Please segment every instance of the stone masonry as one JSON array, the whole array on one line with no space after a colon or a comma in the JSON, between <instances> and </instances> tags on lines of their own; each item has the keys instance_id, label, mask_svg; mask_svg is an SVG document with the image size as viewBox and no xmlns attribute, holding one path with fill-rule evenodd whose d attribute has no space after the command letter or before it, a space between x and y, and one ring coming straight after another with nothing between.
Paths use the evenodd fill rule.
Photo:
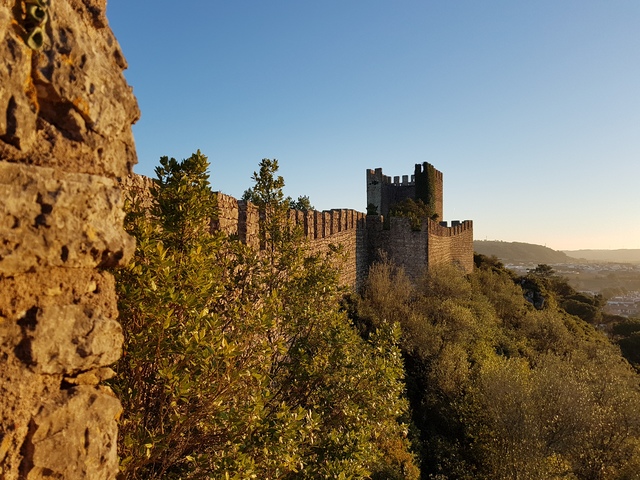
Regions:
<instances>
[{"instance_id":1,"label":"stone masonry","mask_svg":"<svg viewBox=\"0 0 640 480\"><path fill-rule=\"evenodd\" d=\"M345 209L320 212L311 210L307 212L290 210L290 219L294 225L299 225L303 230L303 235L307 239L311 252L315 253L328 251L332 245L341 245L346 256L346 261L342 264L341 275L342 284L355 286L363 281L367 271L366 261L365 214L354 210ZM257 207L249 202L239 201L233 197L217 192L218 218L213 221L212 229L222 231L229 235L237 236L240 241L259 249L259 216Z\"/></svg>"},{"instance_id":2,"label":"stone masonry","mask_svg":"<svg viewBox=\"0 0 640 480\"><path fill-rule=\"evenodd\" d=\"M121 410L119 401L102 382L113 374L109 366L120 357L123 338L118 320L114 280L108 270L127 261L134 249L134 241L123 232L122 199L117 180L128 176L136 158L131 126L140 116L136 101L122 74L127 65L105 18L106 0L0 0L0 181L0 479L114 479L118 471L116 420Z\"/></svg>"}]
</instances>

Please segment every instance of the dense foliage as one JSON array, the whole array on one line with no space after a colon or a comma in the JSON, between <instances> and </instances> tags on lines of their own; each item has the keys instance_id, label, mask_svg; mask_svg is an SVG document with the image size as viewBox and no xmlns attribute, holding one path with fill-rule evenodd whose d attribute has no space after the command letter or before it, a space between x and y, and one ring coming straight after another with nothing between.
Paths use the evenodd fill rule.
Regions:
<instances>
[{"instance_id":1,"label":"dense foliage","mask_svg":"<svg viewBox=\"0 0 640 480\"><path fill-rule=\"evenodd\" d=\"M209 188L206 157L198 152L182 162L164 157L157 168L150 209L143 208L141 198L132 198L126 229L138 239L134 260L118 274L121 320L125 334L124 354L117 366L118 376L112 386L123 403L119 447L123 479L182 478L275 479L306 478L418 478L418 471L407 440L407 427L400 421L407 413L397 324L382 321L366 340L360 337L340 307L343 294L337 283L336 254L309 254L299 233L286 222L289 200L281 194L284 183L273 160L264 159L247 195L261 210L261 253L208 228L216 212L215 196Z\"/></svg>"},{"instance_id":2,"label":"dense foliage","mask_svg":"<svg viewBox=\"0 0 640 480\"><path fill-rule=\"evenodd\" d=\"M392 206L389 213L390 216L405 217L409 219L412 230L419 231L422 226L422 218L429 217L436 221L438 217L432 207L424 203L421 199L416 200L409 198Z\"/></svg>"},{"instance_id":3,"label":"dense foliage","mask_svg":"<svg viewBox=\"0 0 640 480\"><path fill-rule=\"evenodd\" d=\"M383 322L399 322L402 328L401 345L406 367L406 378L416 436L420 445L422 478L445 479L631 479L640 477L640 394L638 376L606 337L581 318L570 314L562 307L575 308L569 299L583 306L599 300L578 297L551 269L543 266L518 279L494 259L478 257L475 272L467 277L452 267L432 268L419 285L412 285L401 270L386 261L371 268L366 290L353 313L365 330L374 329ZM635 334L637 325L631 323L626 329Z\"/></svg>"},{"instance_id":4,"label":"dense foliage","mask_svg":"<svg viewBox=\"0 0 640 480\"><path fill-rule=\"evenodd\" d=\"M612 337L620 347L622 353L629 362L640 372L640 318L629 318L619 317L613 325L611 333Z\"/></svg>"}]
</instances>

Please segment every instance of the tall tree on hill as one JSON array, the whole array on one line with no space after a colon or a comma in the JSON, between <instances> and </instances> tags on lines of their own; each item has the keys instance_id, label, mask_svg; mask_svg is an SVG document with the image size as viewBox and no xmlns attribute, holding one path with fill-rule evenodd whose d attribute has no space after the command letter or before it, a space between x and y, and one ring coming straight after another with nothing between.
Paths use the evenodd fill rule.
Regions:
<instances>
[{"instance_id":1,"label":"tall tree on hill","mask_svg":"<svg viewBox=\"0 0 640 480\"><path fill-rule=\"evenodd\" d=\"M211 233L207 225L216 208L214 197L208 186L208 163L205 156L198 152L182 162L162 157L152 192L152 209L144 210L134 197L126 224L128 231L137 238L137 247L133 261L118 273L119 306L125 337L124 353L116 368L118 376L113 385L123 404L119 448L124 476L131 479L186 478L201 476L203 472L218 478L226 471L251 471L255 462L249 446L243 442L262 430L267 417L261 406L269 398L268 377L274 346L265 341L264 308L257 299L258 286L253 284L253 272L260 267L242 245L230 243L221 235ZM294 422L296 432L305 413L282 408L280 429L288 431L287 421Z\"/></svg>"},{"instance_id":2,"label":"tall tree on hill","mask_svg":"<svg viewBox=\"0 0 640 480\"><path fill-rule=\"evenodd\" d=\"M261 248L271 252L272 259L275 259L275 252L280 248L279 244L289 241L288 234L290 229L283 227L287 224L290 199L284 196L283 189L285 184L282 176L278 175L278 161L265 158L261 160L258 172L254 172L252 178L255 185L244 192L242 199L250 202L258 207L260 214L260 232Z\"/></svg>"}]
</instances>

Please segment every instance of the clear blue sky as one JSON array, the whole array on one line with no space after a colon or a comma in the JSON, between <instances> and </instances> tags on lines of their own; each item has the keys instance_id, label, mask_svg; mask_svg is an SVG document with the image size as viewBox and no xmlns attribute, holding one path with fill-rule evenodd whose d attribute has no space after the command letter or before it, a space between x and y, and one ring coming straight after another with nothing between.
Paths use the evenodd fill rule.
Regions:
<instances>
[{"instance_id":1,"label":"clear blue sky","mask_svg":"<svg viewBox=\"0 0 640 480\"><path fill-rule=\"evenodd\" d=\"M108 0L107 16L130 66L125 74L138 100L143 116L134 127L139 162L134 171L151 176L161 155L182 159L199 149L210 158L212 188L237 197L251 184L250 177L262 158L277 158L289 196L308 195L317 209L346 208L366 210L365 169L380 167L390 176L412 174L415 163L430 162L445 174L444 219L473 219L475 238L536 243L556 249L603 248L640 248L640 0L463 0L318 0L276 0L176 1Z\"/></svg>"}]
</instances>

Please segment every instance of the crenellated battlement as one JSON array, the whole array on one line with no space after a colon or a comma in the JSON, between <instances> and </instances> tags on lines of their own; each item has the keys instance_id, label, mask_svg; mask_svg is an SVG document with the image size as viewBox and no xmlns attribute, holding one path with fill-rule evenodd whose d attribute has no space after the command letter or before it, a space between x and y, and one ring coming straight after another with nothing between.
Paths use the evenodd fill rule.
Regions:
<instances>
[{"instance_id":1,"label":"crenellated battlement","mask_svg":"<svg viewBox=\"0 0 640 480\"><path fill-rule=\"evenodd\" d=\"M258 245L259 227L260 221L258 207L250 202L238 200L231 196L215 191L217 202L217 217L212 220L211 226L214 231L221 231L230 236L237 236L245 243L252 245ZM292 210L291 209L288 215L292 225L302 227L305 239L312 240L324 239L343 232L355 229L364 222L366 214L350 209L335 209L323 211L312 210L308 211Z\"/></svg>"},{"instance_id":2,"label":"crenellated battlement","mask_svg":"<svg viewBox=\"0 0 640 480\"><path fill-rule=\"evenodd\" d=\"M385 175L381 168L367 170L367 213L376 214L387 216L392 206L409 198L422 200L439 218L443 218L443 174L430 164L426 162L422 164L415 164L414 175L390 176Z\"/></svg>"},{"instance_id":3,"label":"crenellated battlement","mask_svg":"<svg viewBox=\"0 0 640 480\"><path fill-rule=\"evenodd\" d=\"M382 169L377 169L373 170L367 170L368 181L370 178L372 182L379 182L386 185L397 186L411 186L415 185L415 175L411 175L393 176L393 177L382 174Z\"/></svg>"},{"instance_id":4,"label":"crenellated battlement","mask_svg":"<svg viewBox=\"0 0 640 480\"><path fill-rule=\"evenodd\" d=\"M436 169L430 164L426 162L422 163L424 164L416 164L415 167L415 172L414 176L417 175L430 173L429 172L430 169L433 169L433 172L436 177L437 178L442 181L443 180L443 176L442 172Z\"/></svg>"},{"instance_id":5,"label":"crenellated battlement","mask_svg":"<svg viewBox=\"0 0 640 480\"><path fill-rule=\"evenodd\" d=\"M473 229L473 221L469 220L460 221L456 220L451 221L451 226L448 226L448 222L444 221L437 223L429 219L428 227L430 232L431 232L435 235L442 236L454 236Z\"/></svg>"},{"instance_id":6,"label":"crenellated battlement","mask_svg":"<svg viewBox=\"0 0 640 480\"><path fill-rule=\"evenodd\" d=\"M342 245L348 260L342 265L342 284L357 286L363 281L368 268L365 252L365 238L366 214L350 209L335 209L323 211L302 211L291 209L287 214L292 228L300 227L310 252L328 251L332 245ZM242 201L220 192L215 192L217 203L217 214L211 223L212 230L222 232L229 236L236 237L240 242L260 250L260 216L258 207L250 202Z\"/></svg>"}]
</instances>

